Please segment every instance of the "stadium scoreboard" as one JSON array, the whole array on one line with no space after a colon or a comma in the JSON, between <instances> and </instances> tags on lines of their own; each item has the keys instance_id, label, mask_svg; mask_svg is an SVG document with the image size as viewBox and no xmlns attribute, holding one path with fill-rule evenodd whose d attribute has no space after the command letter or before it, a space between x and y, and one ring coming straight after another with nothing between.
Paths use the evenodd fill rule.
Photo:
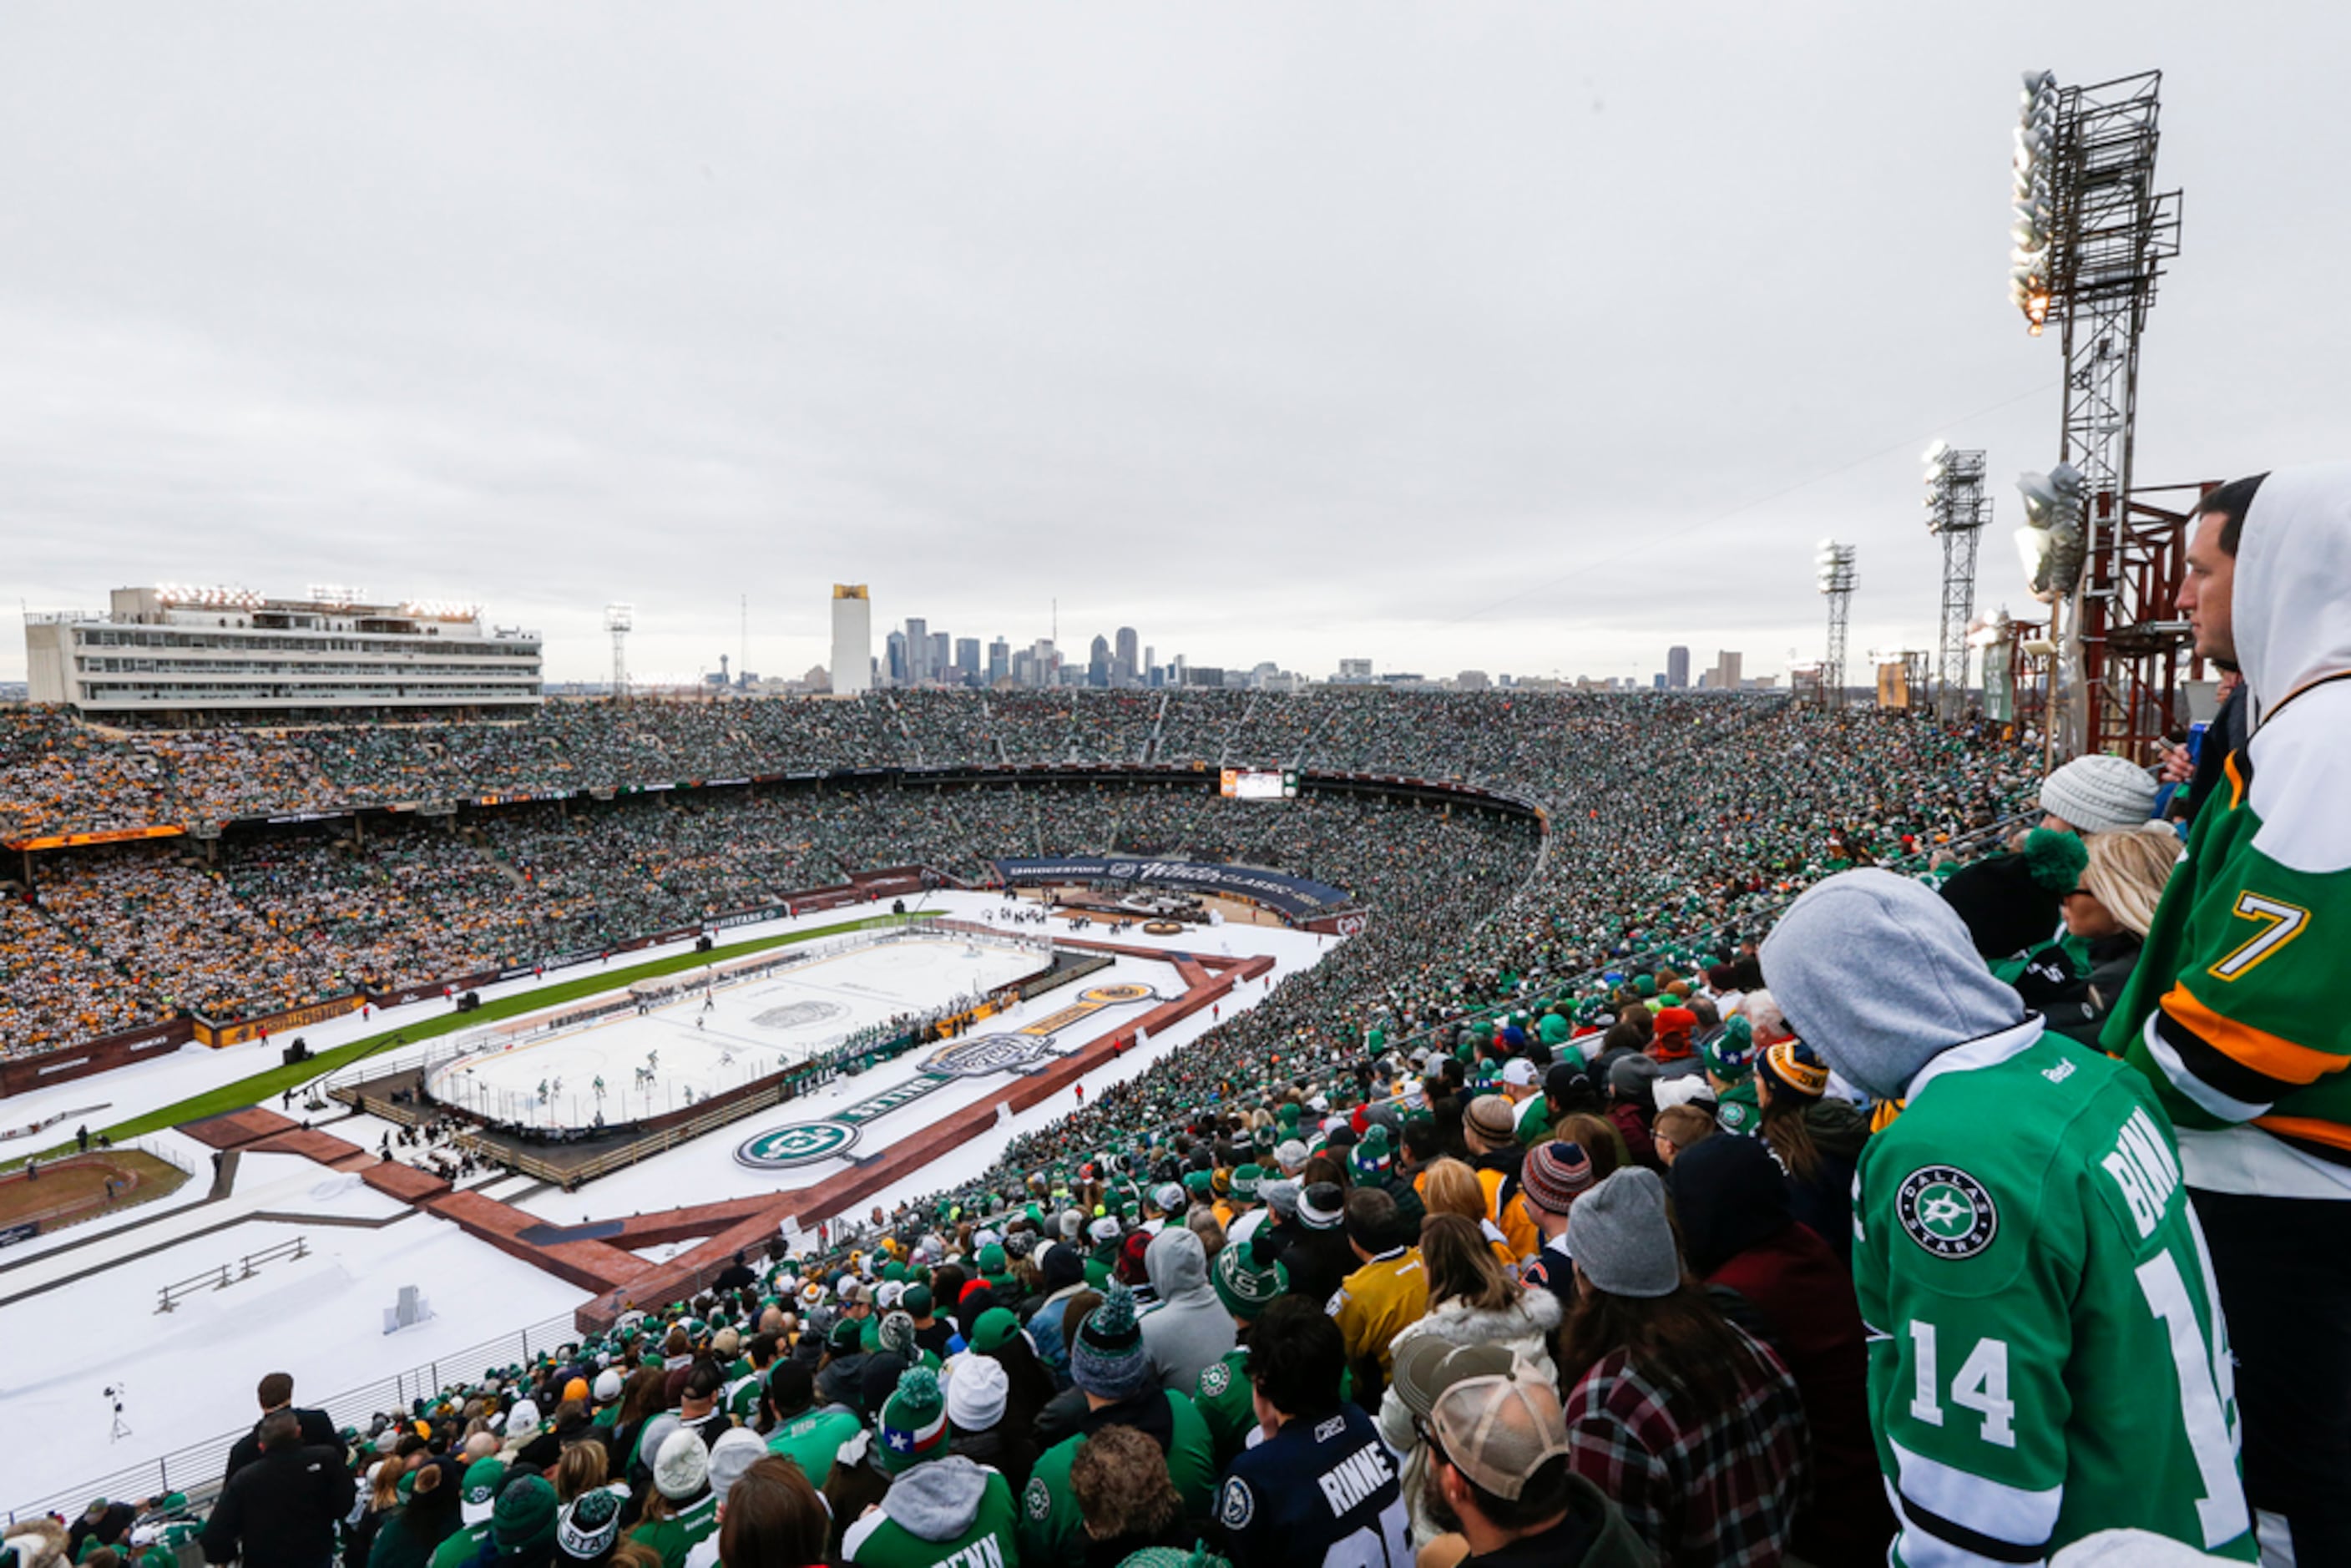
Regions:
<instances>
[{"instance_id":1,"label":"stadium scoreboard","mask_svg":"<svg viewBox=\"0 0 2351 1568\"><path fill-rule=\"evenodd\" d=\"M1245 800L1295 800L1299 793L1300 774L1296 770L1228 768L1221 769L1220 792L1226 798Z\"/></svg>"}]
</instances>

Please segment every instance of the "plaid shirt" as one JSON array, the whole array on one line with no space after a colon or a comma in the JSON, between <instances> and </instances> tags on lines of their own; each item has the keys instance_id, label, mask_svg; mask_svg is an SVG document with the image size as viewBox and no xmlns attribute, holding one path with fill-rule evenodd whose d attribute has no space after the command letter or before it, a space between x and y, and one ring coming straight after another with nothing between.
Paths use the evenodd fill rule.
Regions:
<instances>
[{"instance_id":1,"label":"plaid shirt","mask_svg":"<svg viewBox=\"0 0 2351 1568\"><path fill-rule=\"evenodd\" d=\"M1702 1568L1778 1565L1788 1550L1795 1518L1810 1493L1810 1444L1800 1396L1792 1376L1772 1351L1740 1332L1760 1365L1742 1368L1739 1397L1729 1408L1712 1414L1698 1409L1689 1395L1667 1390L1646 1380L1621 1350L1600 1359L1573 1389L1565 1404L1572 1466L1616 1502L1634 1529L1667 1564Z\"/></svg>"}]
</instances>

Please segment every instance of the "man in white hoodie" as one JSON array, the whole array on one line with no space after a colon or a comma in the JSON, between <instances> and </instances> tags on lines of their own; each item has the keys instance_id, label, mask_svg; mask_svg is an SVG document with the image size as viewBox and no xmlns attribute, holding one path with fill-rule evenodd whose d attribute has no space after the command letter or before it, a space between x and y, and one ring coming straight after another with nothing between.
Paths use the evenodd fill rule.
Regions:
<instances>
[{"instance_id":1,"label":"man in white hoodie","mask_svg":"<svg viewBox=\"0 0 2351 1568\"><path fill-rule=\"evenodd\" d=\"M2199 507L2179 607L2189 614L2199 653L2241 671L2249 695L2251 732L2197 813L2186 854L2168 883L2138 964L2101 1039L2148 1076L2177 1128L2185 1183L2203 1227L2237 1364L2245 1480L2267 1561L2351 1563L2351 1509L2342 1499L2351 1465L2351 1015L2338 996L2351 954L2351 464L2279 471L2217 489Z\"/></svg>"}]
</instances>

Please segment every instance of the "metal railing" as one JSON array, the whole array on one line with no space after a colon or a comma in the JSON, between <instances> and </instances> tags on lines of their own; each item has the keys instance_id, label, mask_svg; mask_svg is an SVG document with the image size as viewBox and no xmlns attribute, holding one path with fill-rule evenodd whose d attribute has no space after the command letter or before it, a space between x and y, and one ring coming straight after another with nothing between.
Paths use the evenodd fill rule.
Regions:
<instances>
[{"instance_id":1,"label":"metal railing","mask_svg":"<svg viewBox=\"0 0 2351 1568\"><path fill-rule=\"evenodd\" d=\"M316 1401L336 1427L365 1427L374 1415L412 1409L413 1401L438 1394L448 1380L478 1378L494 1366L527 1363L536 1354L580 1339L568 1313L536 1322ZM72 1516L93 1497L138 1500L178 1490L199 1503L218 1491L231 1449L249 1428L237 1428L8 1507L9 1522L54 1511ZM314 1402L298 1398L298 1404L310 1408ZM139 1418L135 1402L127 1416Z\"/></svg>"},{"instance_id":2,"label":"metal railing","mask_svg":"<svg viewBox=\"0 0 2351 1568\"><path fill-rule=\"evenodd\" d=\"M184 1300L202 1290L225 1290L255 1275L262 1266L276 1261L298 1260L308 1255L306 1236L298 1236L290 1241L275 1244L187 1279L159 1288L158 1314L173 1312Z\"/></svg>"}]
</instances>

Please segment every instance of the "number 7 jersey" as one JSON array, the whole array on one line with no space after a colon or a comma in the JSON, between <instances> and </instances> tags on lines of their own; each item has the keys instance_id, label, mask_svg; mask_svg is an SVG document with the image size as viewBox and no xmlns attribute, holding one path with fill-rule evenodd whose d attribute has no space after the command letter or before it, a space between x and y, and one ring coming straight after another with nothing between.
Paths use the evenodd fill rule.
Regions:
<instances>
[{"instance_id":1,"label":"number 7 jersey","mask_svg":"<svg viewBox=\"0 0 2351 1568\"><path fill-rule=\"evenodd\" d=\"M2237 1461L2237 1420L2224 1323L2180 1173L2170 1125L2141 1074L2043 1029L2037 1019L1938 1055L1914 1079L1906 1113L1865 1145L1856 1180L1855 1275L1870 1340L1869 1395L1882 1469L1901 1524L1895 1560L1909 1567L2034 1563L2099 1530L2136 1526L2228 1558L2255 1556Z\"/></svg>"}]
</instances>

